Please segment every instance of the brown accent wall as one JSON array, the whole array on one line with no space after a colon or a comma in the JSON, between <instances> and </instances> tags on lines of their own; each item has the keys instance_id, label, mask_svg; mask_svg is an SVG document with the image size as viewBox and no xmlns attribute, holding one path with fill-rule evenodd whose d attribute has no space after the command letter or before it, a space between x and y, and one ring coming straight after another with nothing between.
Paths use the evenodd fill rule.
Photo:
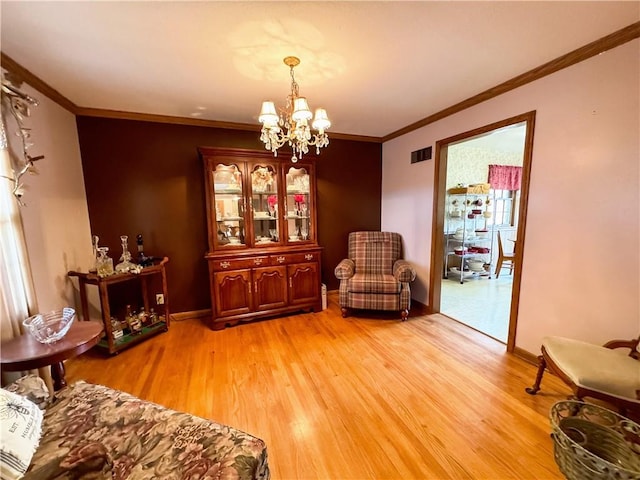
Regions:
<instances>
[{"instance_id":1,"label":"brown accent wall","mask_svg":"<svg viewBox=\"0 0 640 480\"><path fill-rule=\"evenodd\" d=\"M79 116L77 121L85 184L92 233L100 237L100 244L110 248L110 254L116 264L121 253L119 235L128 235L131 254L136 254L135 235L143 233L146 255L170 257L167 270L172 312L202 310L210 307L209 286L207 266L203 257L207 247L207 235L203 167L195 149L200 146L263 149L257 132L138 121ZM381 144L346 140L331 140L330 145L321 152L317 162L319 244L324 247L322 261L322 277L329 290L339 287L332 270L346 256L348 232L356 230L380 230L381 221Z\"/></svg>"}]
</instances>

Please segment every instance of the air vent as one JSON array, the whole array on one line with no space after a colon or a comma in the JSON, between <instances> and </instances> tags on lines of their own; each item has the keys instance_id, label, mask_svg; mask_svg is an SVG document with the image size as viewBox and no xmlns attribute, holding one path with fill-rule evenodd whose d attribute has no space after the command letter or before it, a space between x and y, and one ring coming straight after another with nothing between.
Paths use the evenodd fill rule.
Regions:
<instances>
[{"instance_id":1,"label":"air vent","mask_svg":"<svg viewBox=\"0 0 640 480\"><path fill-rule=\"evenodd\" d=\"M419 150L415 151L411 153L411 164L416 163L431 159L432 157L432 147L430 146Z\"/></svg>"}]
</instances>

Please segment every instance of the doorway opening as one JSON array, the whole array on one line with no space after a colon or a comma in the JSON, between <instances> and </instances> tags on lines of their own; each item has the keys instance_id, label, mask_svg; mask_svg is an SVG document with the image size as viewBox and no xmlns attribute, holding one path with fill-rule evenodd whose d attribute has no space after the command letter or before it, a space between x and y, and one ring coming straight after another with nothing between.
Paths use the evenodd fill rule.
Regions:
<instances>
[{"instance_id":1,"label":"doorway opening","mask_svg":"<svg viewBox=\"0 0 640 480\"><path fill-rule=\"evenodd\" d=\"M507 344L508 352L514 349L520 286L520 267L524 251L524 242L535 112L530 112L439 141L436 145L434 216L430 303L433 312L441 313Z\"/></svg>"}]
</instances>

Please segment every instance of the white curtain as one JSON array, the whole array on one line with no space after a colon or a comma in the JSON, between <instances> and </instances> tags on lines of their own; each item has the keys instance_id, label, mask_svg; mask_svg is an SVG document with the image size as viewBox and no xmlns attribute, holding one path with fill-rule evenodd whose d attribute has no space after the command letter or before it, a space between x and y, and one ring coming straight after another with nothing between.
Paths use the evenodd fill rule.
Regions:
<instances>
[{"instance_id":1,"label":"white curtain","mask_svg":"<svg viewBox=\"0 0 640 480\"><path fill-rule=\"evenodd\" d=\"M13 193L13 183L10 179L14 177L5 124L3 120L0 124L0 338L4 341L23 334L21 321L37 312L37 305L28 257L20 208L17 200ZM8 372L2 375L2 384L13 380L25 372L12 373ZM39 373L50 385L50 375L47 369L40 369Z\"/></svg>"}]
</instances>

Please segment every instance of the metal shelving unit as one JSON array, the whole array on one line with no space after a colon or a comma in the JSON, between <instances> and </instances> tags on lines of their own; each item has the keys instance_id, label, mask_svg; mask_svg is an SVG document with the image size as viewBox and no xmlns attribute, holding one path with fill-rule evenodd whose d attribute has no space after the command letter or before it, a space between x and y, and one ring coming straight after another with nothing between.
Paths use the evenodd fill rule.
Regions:
<instances>
[{"instance_id":1,"label":"metal shelving unit","mask_svg":"<svg viewBox=\"0 0 640 480\"><path fill-rule=\"evenodd\" d=\"M493 257L493 247L495 231L493 223L489 224L489 220L493 215L495 200L492 193L472 193L468 190L460 193L461 188L456 188L454 193L448 193L446 200L444 239L444 265L443 278L447 279L450 273L459 276L461 285L467 278L482 277L491 278L491 272L485 269L484 265L491 265ZM475 267L473 271L469 264L474 260L479 260L483 262L482 270ZM461 266L457 267L451 265L451 258L458 258Z\"/></svg>"}]
</instances>

